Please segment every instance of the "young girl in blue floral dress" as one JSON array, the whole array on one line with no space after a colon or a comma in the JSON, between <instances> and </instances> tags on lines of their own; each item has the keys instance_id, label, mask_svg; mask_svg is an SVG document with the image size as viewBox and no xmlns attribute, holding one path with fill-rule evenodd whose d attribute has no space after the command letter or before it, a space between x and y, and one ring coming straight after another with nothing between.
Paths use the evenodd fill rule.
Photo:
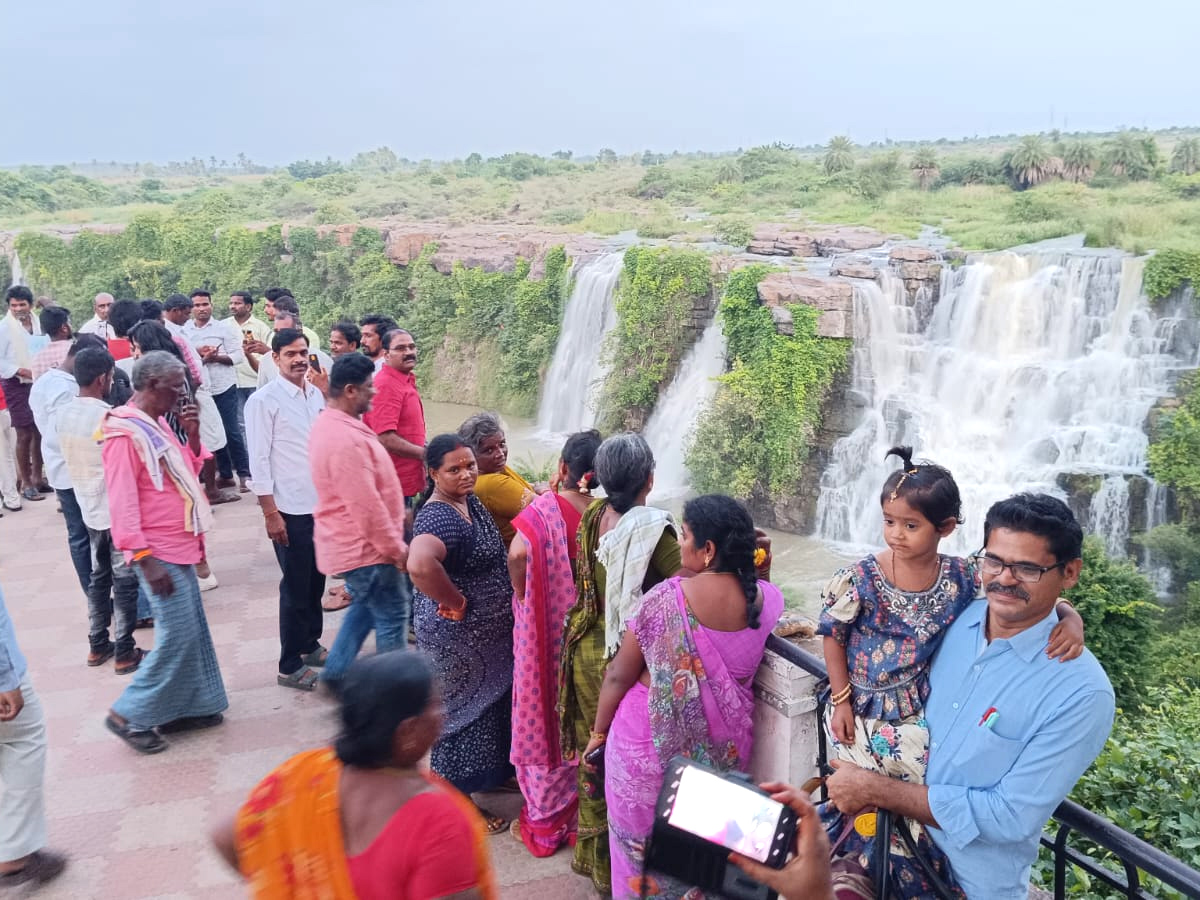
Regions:
<instances>
[{"instance_id":1,"label":"young girl in blue floral dress","mask_svg":"<svg viewBox=\"0 0 1200 900\"><path fill-rule=\"evenodd\" d=\"M923 784L929 753L929 735L923 709L929 693L928 673L932 657L948 627L979 594L979 575L972 560L939 554L937 545L961 523L961 493L948 469L929 463L913 463L910 447L893 447L887 455L900 457L903 466L886 479L881 494L886 550L837 571L825 590L818 631L823 637L831 694L826 723L838 759L903 780ZM891 879L894 896L908 898L934 896L923 871L895 839L891 851ZM1057 608L1061 621L1052 632L1047 651L1050 656L1069 660L1083 652L1083 624L1077 612L1063 599ZM857 817L838 851L869 867L875 814ZM946 883L954 885L947 861L916 822L907 823L923 854ZM825 804L821 814L833 841L844 837L847 819L831 804Z\"/></svg>"}]
</instances>

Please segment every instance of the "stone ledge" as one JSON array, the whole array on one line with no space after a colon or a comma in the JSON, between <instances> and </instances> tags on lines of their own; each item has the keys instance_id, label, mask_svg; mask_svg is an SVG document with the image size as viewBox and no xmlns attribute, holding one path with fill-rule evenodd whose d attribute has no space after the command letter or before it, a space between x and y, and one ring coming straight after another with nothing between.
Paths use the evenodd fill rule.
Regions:
<instances>
[{"instance_id":1,"label":"stone ledge","mask_svg":"<svg viewBox=\"0 0 1200 900\"><path fill-rule=\"evenodd\" d=\"M821 311L816 328L820 337L847 338L853 337L853 288L849 282L787 272L771 273L758 284L757 290L760 301L770 307L786 310L787 306L798 304L808 305ZM784 329L793 327L790 311L786 317L773 312L778 330L786 334L795 333Z\"/></svg>"}]
</instances>

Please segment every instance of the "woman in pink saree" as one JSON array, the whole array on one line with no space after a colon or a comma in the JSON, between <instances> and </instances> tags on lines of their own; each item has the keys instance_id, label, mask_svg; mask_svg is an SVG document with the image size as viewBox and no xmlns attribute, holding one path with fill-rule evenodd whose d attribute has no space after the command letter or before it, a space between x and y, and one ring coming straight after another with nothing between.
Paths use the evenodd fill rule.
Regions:
<instances>
[{"instance_id":1,"label":"woman in pink saree","mask_svg":"<svg viewBox=\"0 0 1200 900\"><path fill-rule=\"evenodd\" d=\"M643 874L643 855L666 765L673 756L682 755L725 772L747 768L752 748L753 679L770 633L783 610L783 597L776 587L759 579L755 564L756 536L751 517L741 505L727 496L706 495L684 505L681 544L683 567L700 573L688 579L673 578L648 591L605 674L591 740L585 755L603 745L609 824L613 898L700 898L700 890L658 874Z\"/></svg>"},{"instance_id":2,"label":"woman in pink saree","mask_svg":"<svg viewBox=\"0 0 1200 900\"><path fill-rule=\"evenodd\" d=\"M578 526L591 498L590 493L598 484L592 466L601 438L596 430L573 434L564 445L556 479L557 491L541 494L512 521L517 534L510 546L509 569L514 589L514 664L511 761L516 769L518 782L526 802L511 831L535 857L549 856L564 844L573 843L576 832L578 804L576 761L564 762L559 740L558 681L565 615L577 600L574 576Z\"/></svg>"}]
</instances>

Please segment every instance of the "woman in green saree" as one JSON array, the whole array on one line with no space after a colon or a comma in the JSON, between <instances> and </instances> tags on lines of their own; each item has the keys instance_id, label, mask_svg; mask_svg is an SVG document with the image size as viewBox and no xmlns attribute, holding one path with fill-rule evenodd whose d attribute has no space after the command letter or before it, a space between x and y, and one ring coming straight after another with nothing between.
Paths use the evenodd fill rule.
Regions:
<instances>
[{"instance_id":1,"label":"woman in green saree","mask_svg":"<svg viewBox=\"0 0 1200 900\"><path fill-rule=\"evenodd\" d=\"M579 526L576 583L578 601L567 614L560 677L559 701L562 751L568 759L581 752L589 743L605 666L619 647L627 622L636 615L643 592L680 571L681 559L677 528L669 513L644 505L653 485L654 458L641 434L625 433L606 439L596 453L595 472L607 496L590 504ZM611 893L608 825L602 772L579 766L579 824L572 869L589 877L600 892Z\"/></svg>"}]
</instances>

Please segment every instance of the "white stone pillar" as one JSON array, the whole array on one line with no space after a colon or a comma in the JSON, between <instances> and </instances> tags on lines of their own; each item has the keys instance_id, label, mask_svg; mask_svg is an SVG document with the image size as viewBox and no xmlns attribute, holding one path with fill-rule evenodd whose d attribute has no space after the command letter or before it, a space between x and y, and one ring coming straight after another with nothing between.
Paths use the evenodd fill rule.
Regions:
<instances>
[{"instance_id":1,"label":"white stone pillar","mask_svg":"<svg viewBox=\"0 0 1200 900\"><path fill-rule=\"evenodd\" d=\"M817 773L818 733L816 689L818 682L814 676L768 649L754 679L755 706L753 715L754 745L749 771L756 782L781 781L798 786Z\"/></svg>"}]
</instances>

